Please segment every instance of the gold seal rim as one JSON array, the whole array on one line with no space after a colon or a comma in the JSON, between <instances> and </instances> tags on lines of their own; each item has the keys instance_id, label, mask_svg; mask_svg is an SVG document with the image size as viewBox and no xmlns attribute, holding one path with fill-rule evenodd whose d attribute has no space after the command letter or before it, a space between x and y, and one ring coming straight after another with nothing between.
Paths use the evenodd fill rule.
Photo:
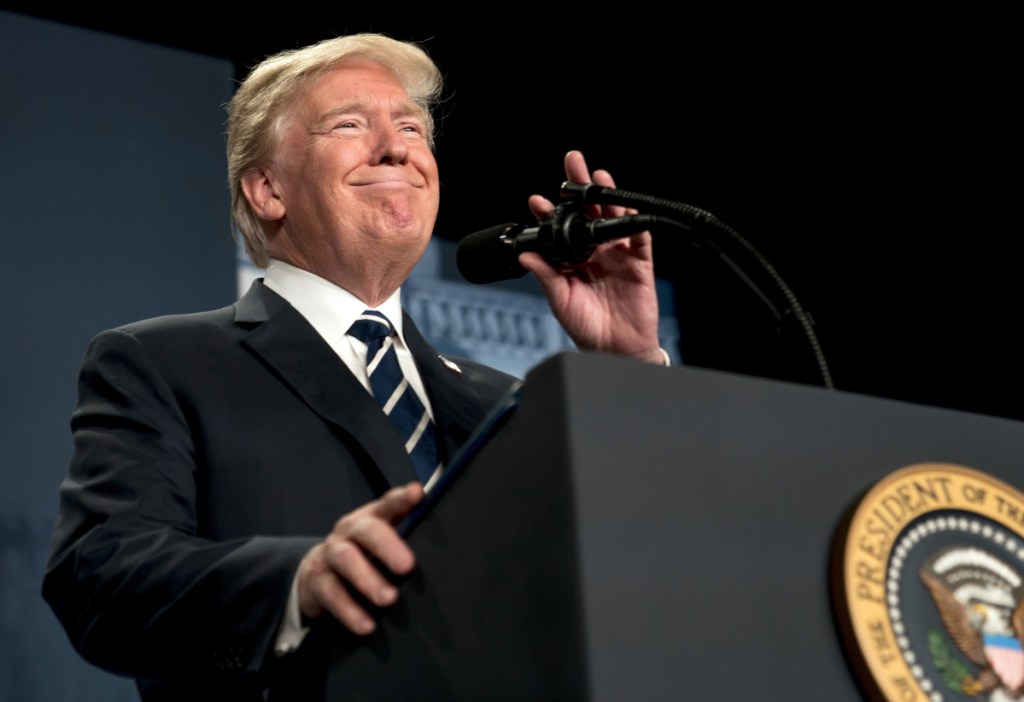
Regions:
<instances>
[{"instance_id":1,"label":"gold seal rim","mask_svg":"<svg viewBox=\"0 0 1024 702\"><path fill-rule=\"evenodd\" d=\"M925 690L900 651L891 616L890 595L887 588L889 567L895 549L908 525L934 512L968 512L995 522L1024 541L1024 494L1006 482L983 471L960 464L923 462L896 469L875 482L843 517L833 547L831 576L833 607L845 651L865 694L872 700L931 699L929 691Z\"/></svg>"}]
</instances>

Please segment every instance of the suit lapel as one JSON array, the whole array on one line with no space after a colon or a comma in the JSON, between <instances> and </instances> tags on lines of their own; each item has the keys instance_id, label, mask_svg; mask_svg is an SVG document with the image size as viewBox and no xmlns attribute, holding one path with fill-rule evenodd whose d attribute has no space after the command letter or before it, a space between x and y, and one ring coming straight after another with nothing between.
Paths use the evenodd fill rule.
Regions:
<instances>
[{"instance_id":1,"label":"suit lapel","mask_svg":"<svg viewBox=\"0 0 1024 702\"><path fill-rule=\"evenodd\" d=\"M431 403L435 421L441 441L442 454L447 462L462 445L491 408L491 404L484 400L473 385L454 365L447 362L424 339L409 316L403 315L403 335L415 360Z\"/></svg>"},{"instance_id":2,"label":"suit lapel","mask_svg":"<svg viewBox=\"0 0 1024 702\"><path fill-rule=\"evenodd\" d=\"M262 358L275 373L296 392L313 411L348 434L358 443L381 472L389 485L400 485L416 479L412 464L401 443L396 441L393 427L370 395L304 317L282 298L257 280L250 289L236 304L236 323L253 327L243 338L242 343Z\"/></svg>"}]
</instances>

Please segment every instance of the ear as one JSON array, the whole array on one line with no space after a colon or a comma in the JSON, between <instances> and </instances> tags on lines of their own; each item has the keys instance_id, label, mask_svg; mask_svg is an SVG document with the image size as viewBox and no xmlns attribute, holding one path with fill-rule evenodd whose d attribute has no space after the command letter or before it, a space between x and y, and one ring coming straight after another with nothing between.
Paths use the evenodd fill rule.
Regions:
<instances>
[{"instance_id":1,"label":"ear","mask_svg":"<svg viewBox=\"0 0 1024 702\"><path fill-rule=\"evenodd\" d=\"M244 194L254 212L259 218L269 221L275 221L284 217L286 211L284 202L279 195L273 173L265 167L251 169L241 176L241 186Z\"/></svg>"}]
</instances>

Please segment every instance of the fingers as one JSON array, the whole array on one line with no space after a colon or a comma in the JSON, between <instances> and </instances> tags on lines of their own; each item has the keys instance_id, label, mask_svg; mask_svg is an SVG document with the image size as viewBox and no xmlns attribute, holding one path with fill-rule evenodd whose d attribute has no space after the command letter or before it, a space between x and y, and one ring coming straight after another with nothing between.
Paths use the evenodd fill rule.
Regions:
<instances>
[{"instance_id":1,"label":"fingers","mask_svg":"<svg viewBox=\"0 0 1024 702\"><path fill-rule=\"evenodd\" d=\"M543 291L548 292L551 285L563 278L563 274L554 268L539 254L535 252L525 252L519 255L518 261L528 272L532 273Z\"/></svg>"},{"instance_id":2,"label":"fingers","mask_svg":"<svg viewBox=\"0 0 1024 702\"><path fill-rule=\"evenodd\" d=\"M308 553L300 566L299 577L299 608L305 620L316 619L326 611L352 632L362 635L371 633L376 627L376 622L345 586L342 578L336 569L341 565L337 560L337 554L330 554L325 543L321 543ZM378 599L387 600L383 589L379 589L382 594Z\"/></svg>"},{"instance_id":3,"label":"fingers","mask_svg":"<svg viewBox=\"0 0 1024 702\"><path fill-rule=\"evenodd\" d=\"M299 608L305 618L315 618L327 611L347 628L358 634L369 634L376 628L376 622L359 601L354 592L376 607L385 607L397 601L398 589L379 569L378 563L396 575L408 574L415 566L414 554L393 526L423 499L423 488L418 482L387 491L384 496L340 518L331 533L305 556L299 568L298 583Z\"/></svg>"},{"instance_id":4,"label":"fingers","mask_svg":"<svg viewBox=\"0 0 1024 702\"><path fill-rule=\"evenodd\" d=\"M567 153L564 158L564 166L567 178L570 182L585 184L598 181L593 181L582 152L576 150L572 150ZM607 184L598 182L599 186Z\"/></svg>"},{"instance_id":5,"label":"fingers","mask_svg":"<svg viewBox=\"0 0 1024 702\"><path fill-rule=\"evenodd\" d=\"M573 149L567 153L564 159L564 165L568 181L579 183L592 183L609 188L617 188L614 179L607 170L600 169L590 172L582 152ZM595 218L601 217L608 218L620 217L626 214L635 214L635 210L628 210L624 207L615 205L592 205L590 209L589 215Z\"/></svg>"},{"instance_id":6,"label":"fingers","mask_svg":"<svg viewBox=\"0 0 1024 702\"><path fill-rule=\"evenodd\" d=\"M555 205L548 199L540 195L532 195L528 200L529 207L532 213L538 221L543 221L553 216L555 209Z\"/></svg>"},{"instance_id":7,"label":"fingers","mask_svg":"<svg viewBox=\"0 0 1024 702\"><path fill-rule=\"evenodd\" d=\"M585 158L580 150L571 150L564 156L564 167L567 181L584 184L593 183L606 187L616 187L610 173L604 170L595 171L593 177L589 170ZM529 207L534 216L540 221L550 218L554 214L555 206L548 198L534 194L529 199ZM591 216L597 217L602 215L600 206L589 206ZM620 216L613 213L616 209L620 211L624 208L607 207L606 210L613 211L603 216Z\"/></svg>"}]
</instances>

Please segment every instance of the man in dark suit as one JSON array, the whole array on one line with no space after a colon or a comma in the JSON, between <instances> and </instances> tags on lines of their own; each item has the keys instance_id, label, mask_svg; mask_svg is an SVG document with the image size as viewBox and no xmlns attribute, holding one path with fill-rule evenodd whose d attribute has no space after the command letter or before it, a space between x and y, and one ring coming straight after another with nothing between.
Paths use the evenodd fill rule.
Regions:
<instances>
[{"instance_id":1,"label":"man in dark suit","mask_svg":"<svg viewBox=\"0 0 1024 702\"><path fill-rule=\"evenodd\" d=\"M516 379L468 360L443 358L430 347L401 308L400 287L428 244L438 209L439 181L433 150L432 108L441 95L441 73L417 45L370 34L342 37L272 57L253 70L229 105L228 160L234 215L252 261L267 271L239 301L225 309L146 320L101 333L92 341L82 365L79 404L72 418L75 447L42 591L80 654L101 668L136 679L144 700L263 700L268 689L286 692L305 671L310 625L329 616L356 635L370 634L377 624L368 609L388 607L399 593L384 570L408 575L416 559L394 526L418 504L452 455ZM612 352L655 363L666 362L657 340L657 313L650 237L647 233L601 246L586 264L556 271L536 254L522 254L521 261L539 280L555 314L581 350ZM366 361L367 342L345 334L355 320L381 313L395 329L386 342L427 418L410 440L401 437L374 397ZM571 152L564 159L569 180L615 186L606 171L589 172L581 153ZM426 436L436 436L437 469L417 478L409 452ZM528 203L538 219L552 216L553 203L537 195ZM591 216L621 217L623 208L594 206Z\"/></svg>"}]
</instances>

